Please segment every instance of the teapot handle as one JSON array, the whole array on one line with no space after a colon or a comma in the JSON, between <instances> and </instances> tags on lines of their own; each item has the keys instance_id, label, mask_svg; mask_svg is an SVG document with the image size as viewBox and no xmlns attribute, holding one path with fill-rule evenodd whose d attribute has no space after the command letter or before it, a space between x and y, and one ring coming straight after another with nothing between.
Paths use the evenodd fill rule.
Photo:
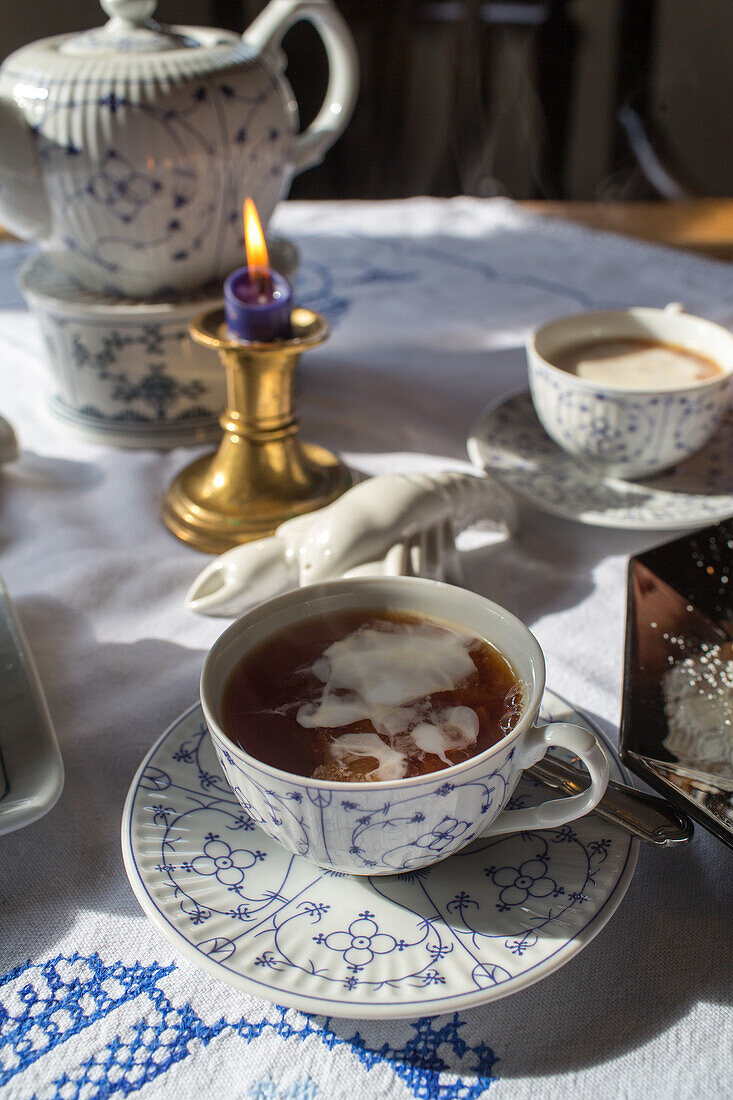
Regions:
<instances>
[{"instance_id":1,"label":"teapot handle","mask_svg":"<svg viewBox=\"0 0 733 1100\"><path fill-rule=\"evenodd\" d=\"M259 53L276 51L283 36L292 25L301 20L311 21L325 45L329 67L329 80L325 99L316 117L309 127L294 139L293 169L296 174L322 161L326 152L344 130L351 116L355 103L358 89L359 67L355 44L345 21L329 0L270 0L269 4L253 22L243 36L245 42Z\"/></svg>"}]
</instances>

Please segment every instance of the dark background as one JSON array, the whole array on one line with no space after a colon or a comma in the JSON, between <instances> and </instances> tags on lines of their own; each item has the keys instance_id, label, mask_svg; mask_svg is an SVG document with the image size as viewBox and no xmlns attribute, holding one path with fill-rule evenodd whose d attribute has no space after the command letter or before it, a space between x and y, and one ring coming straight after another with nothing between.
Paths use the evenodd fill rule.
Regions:
<instances>
[{"instance_id":1,"label":"dark background","mask_svg":"<svg viewBox=\"0 0 733 1100\"><path fill-rule=\"evenodd\" d=\"M349 129L320 166L294 181L293 197L398 197L414 194L509 195L516 198L631 199L733 195L733 0L336 0L356 39L362 67L361 98ZM36 38L99 24L105 18L96 0L23 0L23 4L6 5L0 30L0 57ZM298 98L304 124L314 114L325 86L325 61L320 41L308 24L300 24L285 37L290 77ZM242 30L265 5L259 0L160 0L156 17L162 22L217 25Z\"/></svg>"}]
</instances>

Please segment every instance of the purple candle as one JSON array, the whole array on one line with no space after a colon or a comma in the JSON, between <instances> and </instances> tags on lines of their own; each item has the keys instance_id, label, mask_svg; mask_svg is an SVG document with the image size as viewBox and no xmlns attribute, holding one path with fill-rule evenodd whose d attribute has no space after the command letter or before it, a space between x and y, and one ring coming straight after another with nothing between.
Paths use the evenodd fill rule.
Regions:
<instances>
[{"instance_id":1,"label":"purple candle","mask_svg":"<svg viewBox=\"0 0 733 1100\"><path fill-rule=\"evenodd\" d=\"M264 236L253 201L247 198L244 209L244 226L247 266L234 271L226 279L224 285L225 316L228 329L235 338L245 341L267 342L286 339L290 336L290 316L292 304L292 288L286 279L270 268Z\"/></svg>"},{"instance_id":2,"label":"purple candle","mask_svg":"<svg viewBox=\"0 0 733 1100\"><path fill-rule=\"evenodd\" d=\"M225 314L228 329L236 338L245 341L268 342L287 338L290 334L290 317L292 301L292 289L289 283L278 273L269 269L253 281L248 268L239 268L228 276L224 284Z\"/></svg>"}]
</instances>

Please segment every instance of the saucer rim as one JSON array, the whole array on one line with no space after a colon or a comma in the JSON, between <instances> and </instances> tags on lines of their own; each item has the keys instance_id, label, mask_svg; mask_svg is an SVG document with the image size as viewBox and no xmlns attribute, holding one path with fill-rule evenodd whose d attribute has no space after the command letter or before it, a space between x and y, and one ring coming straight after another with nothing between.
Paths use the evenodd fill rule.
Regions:
<instances>
[{"instance_id":1,"label":"saucer rim","mask_svg":"<svg viewBox=\"0 0 733 1100\"><path fill-rule=\"evenodd\" d=\"M17 285L23 295L34 300L39 310L52 310L87 323L99 318L108 319L110 314L117 320L145 324L154 321L173 322L180 315L184 321L194 313L203 313L223 305L223 290L219 289L222 280L215 279L202 288L149 298L109 294L92 290L55 265L52 254L42 249L33 251L23 259L16 275ZM281 234L266 233L265 237L271 260L288 279L292 279L301 266L300 250L294 240ZM48 270L60 280L56 293L41 284Z\"/></svg>"},{"instance_id":2,"label":"saucer rim","mask_svg":"<svg viewBox=\"0 0 733 1100\"><path fill-rule=\"evenodd\" d=\"M630 835L624 863L607 897L588 923L551 955L516 977L495 986L466 993L458 993L428 1001L403 1002L392 1005L337 1002L333 999L275 989L247 975L236 973L197 949L161 911L145 886L142 872L137 866L132 841L133 811L140 780L150 761L168 737L202 705L198 700L174 719L146 752L132 780L126 796L121 819L121 843L124 868L132 890L145 915L171 945L192 963L211 976L245 993L284 1007L329 1018L380 1020L434 1016L470 1009L522 991L559 970L583 950L608 923L628 891L637 865L640 841ZM584 712L553 691L548 691L556 701L565 705L600 737L622 779L631 784L631 779L616 749L597 724Z\"/></svg>"},{"instance_id":3,"label":"saucer rim","mask_svg":"<svg viewBox=\"0 0 733 1100\"><path fill-rule=\"evenodd\" d=\"M551 515L587 526L618 530L662 532L684 532L728 518L733 512L733 494L728 494L730 506L715 515L695 516L691 518L663 522L659 520L635 520L625 516L604 514L597 510L579 512L531 494L525 487L519 488L504 478L504 470L484 462L482 447L489 418L503 406L524 395L529 398L532 413L540 430L545 432L531 402L531 395L528 386L521 386L499 396L486 405L472 426L466 442L467 452L472 465L486 476L491 477L525 504ZM608 477L599 479L604 485L647 486L650 479L626 480L619 478ZM577 470L583 469L555 443L559 453L564 454ZM690 494L681 494L681 499L687 499Z\"/></svg>"},{"instance_id":4,"label":"saucer rim","mask_svg":"<svg viewBox=\"0 0 733 1100\"><path fill-rule=\"evenodd\" d=\"M86 442L131 450L153 450L166 451L181 447L210 445L221 440L222 432L219 417L215 415L192 418L184 422L168 421L156 426L155 422L127 423L122 428L119 422L79 412L53 393L47 397L43 410L45 417L56 427L60 426Z\"/></svg>"}]
</instances>

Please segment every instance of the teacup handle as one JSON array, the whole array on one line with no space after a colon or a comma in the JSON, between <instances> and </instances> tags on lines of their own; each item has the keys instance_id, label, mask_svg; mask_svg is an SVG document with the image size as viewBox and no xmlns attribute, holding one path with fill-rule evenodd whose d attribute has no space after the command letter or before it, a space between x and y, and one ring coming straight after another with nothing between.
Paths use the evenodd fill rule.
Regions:
<instances>
[{"instance_id":1,"label":"teacup handle","mask_svg":"<svg viewBox=\"0 0 733 1100\"><path fill-rule=\"evenodd\" d=\"M523 748L522 766L526 769L543 758L552 744L569 750L583 763L589 772L591 781L588 789L577 795L550 800L534 807L523 809L505 810L479 835L484 836L515 832L527 832L556 827L574 820L593 810L605 793L608 784L610 772L608 757L595 735L583 727L561 722L554 722L542 727L536 727L531 731Z\"/></svg>"},{"instance_id":2,"label":"teacup handle","mask_svg":"<svg viewBox=\"0 0 733 1100\"><path fill-rule=\"evenodd\" d=\"M327 56L329 70L328 85L324 101L316 117L308 128L295 138L293 153L293 167L296 174L322 161L326 152L345 128L350 119L357 98L359 75L359 61L354 41L346 22L330 0L270 0L269 4L252 23L243 36L244 40L259 53L269 51L270 55L284 59L279 49L280 41L290 27L300 20L311 22L323 41Z\"/></svg>"}]
</instances>

